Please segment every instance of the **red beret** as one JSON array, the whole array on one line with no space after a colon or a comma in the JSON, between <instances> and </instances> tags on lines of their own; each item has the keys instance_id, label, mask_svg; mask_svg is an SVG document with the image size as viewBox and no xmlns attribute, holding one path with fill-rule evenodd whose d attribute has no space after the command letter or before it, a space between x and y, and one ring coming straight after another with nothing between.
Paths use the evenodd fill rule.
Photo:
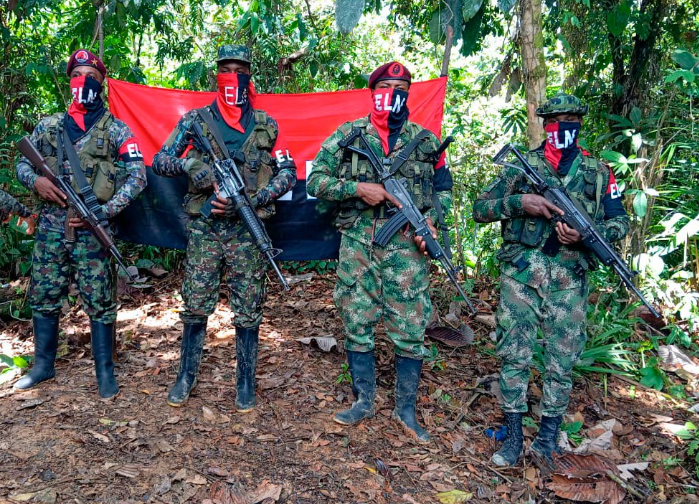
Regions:
<instances>
[{"instance_id":1,"label":"red beret","mask_svg":"<svg viewBox=\"0 0 699 504\"><path fill-rule=\"evenodd\" d=\"M409 70L400 63L395 61L392 61L381 66L372 72L369 79L369 88L373 89L377 82L384 80L402 80L411 83L411 74Z\"/></svg>"},{"instance_id":2,"label":"red beret","mask_svg":"<svg viewBox=\"0 0 699 504\"><path fill-rule=\"evenodd\" d=\"M69 76L74 68L78 66L89 66L96 69L104 76L106 76L107 71L104 64L96 55L89 51L82 49L77 49L70 57L67 64L66 72Z\"/></svg>"}]
</instances>

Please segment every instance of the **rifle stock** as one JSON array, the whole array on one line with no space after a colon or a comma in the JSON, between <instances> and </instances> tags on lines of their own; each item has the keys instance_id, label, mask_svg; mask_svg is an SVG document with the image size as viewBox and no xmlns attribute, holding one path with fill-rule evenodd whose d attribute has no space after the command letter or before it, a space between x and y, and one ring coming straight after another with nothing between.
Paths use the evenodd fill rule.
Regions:
<instances>
[{"instance_id":1,"label":"rifle stock","mask_svg":"<svg viewBox=\"0 0 699 504\"><path fill-rule=\"evenodd\" d=\"M108 252L126 273L132 283L137 280L128 270L124 263L122 257L113 240L105 222L101 222L89 209L80 196L74 189L71 183L64 178L53 173L43 157L28 138L24 137L18 144L18 149L43 176L50 180L54 185L66 195L68 204L73 210L85 223L85 227L95 238L103 249Z\"/></svg>"}]
</instances>

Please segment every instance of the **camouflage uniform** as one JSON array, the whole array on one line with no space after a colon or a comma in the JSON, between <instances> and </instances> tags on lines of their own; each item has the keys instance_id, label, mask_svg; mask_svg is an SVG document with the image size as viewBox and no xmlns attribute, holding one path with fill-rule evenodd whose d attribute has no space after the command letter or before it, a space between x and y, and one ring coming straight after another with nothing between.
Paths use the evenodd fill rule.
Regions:
<instances>
[{"instance_id":1,"label":"camouflage uniform","mask_svg":"<svg viewBox=\"0 0 699 504\"><path fill-rule=\"evenodd\" d=\"M497 313L497 353L502 362L500 385L505 413L527 412L526 396L532 358L538 330L543 333L545 351L544 360L546 368L542 401L542 414L557 418L566 411L572 386L572 369L584 349L586 338L586 312L588 292L587 270L595 266L595 260L579 246L562 246L556 256L550 257L541 250L555 227L545 218L527 216L522 205L522 195L529 191L526 177L516 169L507 168L481 193L474 206L474 219L479 222L502 221L503 244L498 254L501 264L501 298ZM565 185L569 195L581 203L593 218L610 243L622 239L628 231L629 221L625 214L608 218L600 199L609 184L610 171L607 166L588 155L579 154L565 178L558 177L544 157L541 148L528 153L528 160L551 185Z\"/></svg>"},{"instance_id":2,"label":"camouflage uniform","mask_svg":"<svg viewBox=\"0 0 699 504\"><path fill-rule=\"evenodd\" d=\"M339 147L338 142L350 134L354 127L362 130L379 159L384 157L381 141L369 118L365 117L342 125L323 144L315 160L306 184L309 194L328 200L339 202L339 213L336 221L342 235L334 299L343 323L346 349L356 352L371 352L374 348L374 326L383 318L387 333L393 342L397 354L414 359L422 359L426 352L423 345L425 328L431 317L432 309L428 291L429 283L429 260L418 251L410 228L395 234L383 249L371 243L373 238L387 221L385 206L371 208L356 196L357 182L378 182L376 174L368 162ZM408 186L418 207L436 222L435 214L432 208L433 182L435 161L432 156L439 145L438 139L430 133L418 146L396 176L408 179ZM393 162L397 154L424 128L407 120L389 157ZM445 190L437 193L446 212L451 204L451 191Z\"/></svg>"},{"instance_id":3,"label":"camouflage uniform","mask_svg":"<svg viewBox=\"0 0 699 504\"><path fill-rule=\"evenodd\" d=\"M181 315L182 320L189 323L204 322L214 310L219 297L219 287L222 274L226 271L231 305L237 327L257 327L262 321L262 307L266 298L265 275L266 263L246 228L238 218L204 217L200 212L203 205L213 194L213 188L199 191L191 184L184 201L184 209L191 217L182 292L185 309ZM275 213L274 200L293 188L296 178L294 162L277 163L273 150L278 134L277 122L261 110L253 110L252 124L245 130L249 135L240 149L247 162L238 164L252 200L261 218L266 219ZM199 152L196 148L191 148L185 158L180 158L191 143L191 125L193 121L199 121L210 140L218 159L226 159L195 109L181 118L159 153L153 158L153 173L164 176L186 175L191 164L198 159L209 165L213 163L208 154ZM215 107L207 106L207 110L217 119Z\"/></svg>"},{"instance_id":4,"label":"camouflage uniform","mask_svg":"<svg viewBox=\"0 0 699 504\"><path fill-rule=\"evenodd\" d=\"M75 243L65 242L66 210L53 203L42 202L35 241L29 298L30 305L36 314L47 317L58 316L69 287L71 274L74 274L86 312L92 321L110 325L116 318L116 293L115 272L108 253L103 250L96 239L87 230L77 229ZM145 167L142 160L132 160L126 149L137 147L133 134L127 125L106 111L103 117L74 144L87 178L95 184L96 177L102 177L102 190L96 190L96 194L101 203L104 215L108 218L114 217L139 195L146 185ZM64 114L56 114L41 120L29 138L52 168L58 170L56 135L63 122ZM24 156L16 166L17 177L24 186L33 191L39 175ZM72 167L64 154L61 174L72 175Z\"/></svg>"},{"instance_id":5,"label":"camouflage uniform","mask_svg":"<svg viewBox=\"0 0 699 504\"><path fill-rule=\"evenodd\" d=\"M28 209L14 198L0 189L0 222L5 221L12 214L17 214L23 217L27 217L32 214Z\"/></svg>"}]
</instances>

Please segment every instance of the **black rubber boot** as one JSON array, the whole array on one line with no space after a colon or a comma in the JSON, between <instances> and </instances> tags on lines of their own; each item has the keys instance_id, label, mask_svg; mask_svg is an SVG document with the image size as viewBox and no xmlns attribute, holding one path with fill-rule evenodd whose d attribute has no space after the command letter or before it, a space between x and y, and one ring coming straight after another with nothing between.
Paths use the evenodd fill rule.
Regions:
<instances>
[{"instance_id":1,"label":"black rubber boot","mask_svg":"<svg viewBox=\"0 0 699 504\"><path fill-rule=\"evenodd\" d=\"M237 411L243 413L251 411L256 406L255 385L255 377L257 360L259 327L249 328L236 327L236 352L237 356L236 383L237 394L235 403Z\"/></svg>"},{"instance_id":2,"label":"black rubber boot","mask_svg":"<svg viewBox=\"0 0 699 504\"><path fill-rule=\"evenodd\" d=\"M27 375L15 383L13 388L16 390L26 390L32 388L41 382L54 378L55 374L54 363L57 351L58 343L58 317L47 317L34 315L33 320L35 351L34 365Z\"/></svg>"},{"instance_id":3,"label":"black rubber boot","mask_svg":"<svg viewBox=\"0 0 699 504\"><path fill-rule=\"evenodd\" d=\"M206 333L207 321L195 323L184 323L181 345L179 372L175 383L168 393L168 405L175 407L180 407L184 405L188 399L197 382L197 377L200 365Z\"/></svg>"},{"instance_id":4,"label":"black rubber boot","mask_svg":"<svg viewBox=\"0 0 699 504\"><path fill-rule=\"evenodd\" d=\"M375 368L375 356L373 351L369 352L358 352L346 350L347 359L352 380L352 389L355 399L352 405L349 409L337 412L333 417L334 422L344 425L353 425L359 423L362 419L374 417L375 411L374 406L376 389Z\"/></svg>"},{"instance_id":5,"label":"black rubber boot","mask_svg":"<svg viewBox=\"0 0 699 504\"><path fill-rule=\"evenodd\" d=\"M540 427L538 434L530 449L533 455L542 459L552 468L553 466L553 452L560 456L561 452L557 445L557 440L559 428L562 421L562 416L550 417L542 415Z\"/></svg>"},{"instance_id":6,"label":"black rubber boot","mask_svg":"<svg viewBox=\"0 0 699 504\"><path fill-rule=\"evenodd\" d=\"M92 350L95 363L95 372L98 385L99 394L104 400L118 396L119 389L114 374L114 365L112 357L112 347L114 328L114 323L106 324L91 320Z\"/></svg>"},{"instance_id":7,"label":"black rubber boot","mask_svg":"<svg viewBox=\"0 0 699 504\"><path fill-rule=\"evenodd\" d=\"M523 413L504 413L507 430L507 436L501 448L491 458L492 463L497 466L512 466L517 463L522 453L523 447L523 442L522 423Z\"/></svg>"},{"instance_id":8,"label":"black rubber boot","mask_svg":"<svg viewBox=\"0 0 699 504\"><path fill-rule=\"evenodd\" d=\"M419 442L429 442L430 438L428 432L419 425L416 418L416 398L421 374L422 360L412 359L396 355L395 365L396 369L395 400L395 407L392 417L397 420L403 426L407 433L411 435Z\"/></svg>"}]
</instances>

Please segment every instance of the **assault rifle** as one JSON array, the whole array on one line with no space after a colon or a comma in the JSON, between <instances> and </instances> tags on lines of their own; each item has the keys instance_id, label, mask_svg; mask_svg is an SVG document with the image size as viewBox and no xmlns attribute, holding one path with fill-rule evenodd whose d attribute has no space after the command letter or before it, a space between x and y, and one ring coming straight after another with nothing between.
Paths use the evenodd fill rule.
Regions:
<instances>
[{"instance_id":1,"label":"assault rifle","mask_svg":"<svg viewBox=\"0 0 699 504\"><path fill-rule=\"evenodd\" d=\"M373 242L380 246L385 246L394 234L408 223L415 229L415 236L421 236L426 245L426 250L431 258L439 260L446 272L450 280L455 286L474 315L476 311L456 278L457 271L447 256L444 250L437 240L433 237L425 217L416 206L407 188L405 179L396 180L391 173L391 161L387 157L380 161L372 149L361 129L355 128L352 133L338 143L339 146L361 155L367 159L374 169L386 191L400 202L401 209L392 208L388 211L393 214L376 235ZM440 155L451 141L447 139L437 151ZM358 137L364 147L363 149L352 144Z\"/></svg>"},{"instance_id":2,"label":"assault rifle","mask_svg":"<svg viewBox=\"0 0 699 504\"><path fill-rule=\"evenodd\" d=\"M217 159L210 141L204 134L199 121L193 121L191 128L196 136L195 141L202 150L208 153L213 161L212 168L219 188L219 192L223 197L231 199L241 220L245 225L259 250L264 255L283 285L285 291L291 290L289 285L279 268L274 259L281 251L273 247L263 223L257 214L249 197L245 190L244 181L233 158L222 161ZM214 195L202 208L201 213L207 217L211 214L212 206L211 201L217 197Z\"/></svg>"},{"instance_id":3,"label":"assault rifle","mask_svg":"<svg viewBox=\"0 0 699 504\"><path fill-rule=\"evenodd\" d=\"M563 222L578 232L582 238L582 243L587 250L598 258L600 262L606 266L611 266L627 287L635 293L655 318L662 317L649 303L633 283L632 278L638 273L631 270L599 231L591 218L579 202L569 196L564 187L552 187L512 144L507 144L496 154L493 160L496 164L516 169L523 173L531 183L533 192L545 198L563 211L563 215L555 214L552 219L554 223ZM561 245L554 230L544 246L544 253L552 256L556 254ZM505 158L511 151L521 165L506 162Z\"/></svg>"},{"instance_id":4,"label":"assault rifle","mask_svg":"<svg viewBox=\"0 0 699 504\"><path fill-rule=\"evenodd\" d=\"M86 228L97 240L102 248L106 250L126 273L132 282L138 280L128 270L124 264L123 259L112 238L106 220L100 220L88 206L72 185L68 175L55 175L51 170L43 157L28 138L24 137L18 144L19 151L40 171L41 175L49 179L67 198L67 203L84 222Z\"/></svg>"}]
</instances>

